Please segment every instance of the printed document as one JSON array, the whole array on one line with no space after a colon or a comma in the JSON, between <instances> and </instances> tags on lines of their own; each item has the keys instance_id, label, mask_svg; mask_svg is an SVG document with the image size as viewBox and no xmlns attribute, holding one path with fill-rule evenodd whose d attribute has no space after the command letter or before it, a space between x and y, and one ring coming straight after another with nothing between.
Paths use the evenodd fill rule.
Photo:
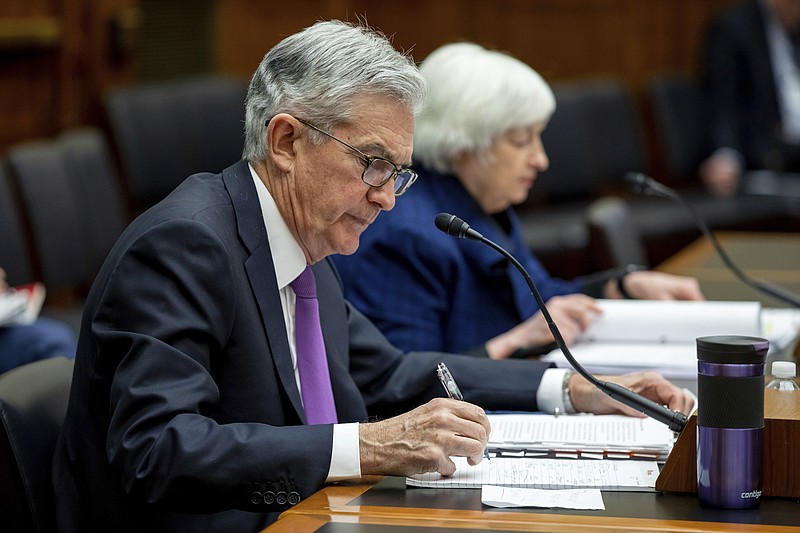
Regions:
<instances>
[{"instance_id":1,"label":"printed document","mask_svg":"<svg viewBox=\"0 0 800 533\"><path fill-rule=\"evenodd\" d=\"M565 415L557 416L541 414L489 414L488 417L492 428L488 446L490 452L503 457L541 457L582 459L636 459L665 461L675 442L675 435L666 425L651 418L638 418L619 415Z\"/></svg>"},{"instance_id":2,"label":"printed document","mask_svg":"<svg viewBox=\"0 0 800 533\"><path fill-rule=\"evenodd\" d=\"M546 489L561 489L590 488L608 490L633 491L649 491L654 489L659 470L656 462L650 461L579 460L563 459L495 458L490 461L483 460L477 466L470 466L464 457L452 457L457 469L453 476L446 477L434 472L407 477L406 482L408 486L435 488L479 488L485 485L491 485Z\"/></svg>"}]
</instances>

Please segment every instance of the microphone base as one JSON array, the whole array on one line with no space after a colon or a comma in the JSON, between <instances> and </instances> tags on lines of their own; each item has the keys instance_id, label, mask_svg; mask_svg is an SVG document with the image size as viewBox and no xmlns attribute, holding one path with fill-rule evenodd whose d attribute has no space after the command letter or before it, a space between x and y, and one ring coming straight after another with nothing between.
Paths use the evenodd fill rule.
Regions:
<instances>
[{"instance_id":1,"label":"microphone base","mask_svg":"<svg viewBox=\"0 0 800 533\"><path fill-rule=\"evenodd\" d=\"M800 393L766 390L765 395L765 410L762 470L763 476L763 489L762 496L800 498L800 455L791 452L793 448L788 444L800 442ZM695 413L689 420L676 442L656 481L655 489L659 491L697 493L697 417Z\"/></svg>"}]
</instances>

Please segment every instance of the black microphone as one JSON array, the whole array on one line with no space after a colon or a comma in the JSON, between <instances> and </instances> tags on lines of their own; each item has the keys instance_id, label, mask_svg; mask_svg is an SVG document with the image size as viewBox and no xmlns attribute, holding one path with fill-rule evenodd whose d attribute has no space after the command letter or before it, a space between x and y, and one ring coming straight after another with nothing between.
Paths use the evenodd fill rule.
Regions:
<instances>
[{"instance_id":1,"label":"black microphone","mask_svg":"<svg viewBox=\"0 0 800 533\"><path fill-rule=\"evenodd\" d=\"M674 190L639 172L628 172L625 176L625 180L632 184L634 191L639 194L658 196L667 198L686 208L703 234L711 243L727 268L732 271L739 280L756 290L797 308L800 308L800 297L785 289L763 281L754 280L733 263L718 241L715 235L708 227L703 218L696 209Z\"/></svg>"},{"instance_id":2,"label":"black microphone","mask_svg":"<svg viewBox=\"0 0 800 533\"><path fill-rule=\"evenodd\" d=\"M601 380L587 371L575 360L547 308L539 292L527 271L508 251L471 228L466 222L454 215L446 213L439 213L435 218L435 224L438 229L451 236L479 241L489 246L507 258L523 275L539 307L558 346L570 364L579 374L606 394L617 401L667 425L673 431L680 432L688 421L687 416L680 412L673 411L666 407L640 395L616 383Z\"/></svg>"}]
</instances>

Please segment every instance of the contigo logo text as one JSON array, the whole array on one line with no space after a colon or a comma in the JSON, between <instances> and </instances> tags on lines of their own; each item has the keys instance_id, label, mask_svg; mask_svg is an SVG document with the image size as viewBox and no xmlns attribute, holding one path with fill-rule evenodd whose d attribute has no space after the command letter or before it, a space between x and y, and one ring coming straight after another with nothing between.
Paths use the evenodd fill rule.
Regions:
<instances>
[{"instance_id":1,"label":"contigo logo text","mask_svg":"<svg viewBox=\"0 0 800 533\"><path fill-rule=\"evenodd\" d=\"M741 493L741 498L745 499L750 498L760 498L763 491L759 490L753 490L755 491Z\"/></svg>"}]
</instances>

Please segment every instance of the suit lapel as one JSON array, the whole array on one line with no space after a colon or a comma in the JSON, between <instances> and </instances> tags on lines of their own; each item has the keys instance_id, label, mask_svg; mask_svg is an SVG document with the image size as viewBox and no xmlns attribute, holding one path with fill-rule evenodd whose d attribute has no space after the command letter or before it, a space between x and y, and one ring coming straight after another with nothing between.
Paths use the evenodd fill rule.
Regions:
<instances>
[{"instance_id":1,"label":"suit lapel","mask_svg":"<svg viewBox=\"0 0 800 533\"><path fill-rule=\"evenodd\" d=\"M245 263L245 267L250 285L259 308L269 347L279 378L298 416L305 422L305 416L296 382L277 284L272 256L260 206L247 162L241 161L223 171L223 180L230 196L236 217L239 236L250 255Z\"/></svg>"}]
</instances>

